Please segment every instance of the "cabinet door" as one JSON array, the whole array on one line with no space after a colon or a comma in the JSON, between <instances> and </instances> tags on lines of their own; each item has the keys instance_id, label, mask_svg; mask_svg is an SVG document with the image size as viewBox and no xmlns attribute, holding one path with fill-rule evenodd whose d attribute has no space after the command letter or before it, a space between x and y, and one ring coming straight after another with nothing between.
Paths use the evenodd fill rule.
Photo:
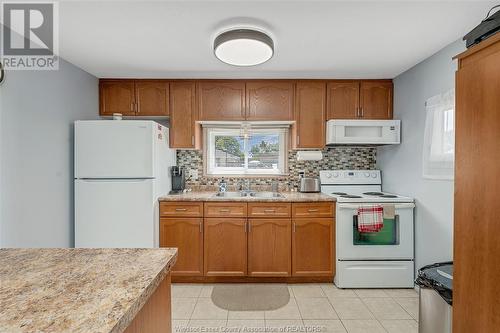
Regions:
<instances>
[{"instance_id":1,"label":"cabinet door","mask_svg":"<svg viewBox=\"0 0 500 333\"><path fill-rule=\"evenodd\" d=\"M295 136L292 141L294 142L294 148L323 148L325 144L326 100L326 84L323 82L298 82L296 87L295 110L295 115L296 125Z\"/></svg>"},{"instance_id":2,"label":"cabinet door","mask_svg":"<svg viewBox=\"0 0 500 333\"><path fill-rule=\"evenodd\" d=\"M178 256L177 261L172 270L172 275L193 276L199 276L203 275L203 218L160 218L160 247L174 247L178 248Z\"/></svg>"},{"instance_id":3,"label":"cabinet door","mask_svg":"<svg viewBox=\"0 0 500 333\"><path fill-rule=\"evenodd\" d=\"M101 80L99 83L100 111L100 115L105 116L112 116L113 113L120 113L126 116L131 116L135 115L135 85L133 80Z\"/></svg>"},{"instance_id":4,"label":"cabinet door","mask_svg":"<svg viewBox=\"0 0 500 333\"><path fill-rule=\"evenodd\" d=\"M360 96L360 110L362 118L367 119L392 119L393 115L393 83L390 81L361 81Z\"/></svg>"},{"instance_id":5,"label":"cabinet door","mask_svg":"<svg viewBox=\"0 0 500 333\"><path fill-rule=\"evenodd\" d=\"M328 119L354 119L360 117L359 101L360 81L346 81L344 82L340 81L338 82L332 82L327 84L327 115Z\"/></svg>"},{"instance_id":6,"label":"cabinet door","mask_svg":"<svg viewBox=\"0 0 500 333\"><path fill-rule=\"evenodd\" d=\"M198 83L197 91L198 107L199 116L200 120L217 120L221 121L230 120L245 120L245 83L241 81L202 81Z\"/></svg>"},{"instance_id":7,"label":"cabinet door","mask_svg":"<svg viewBox=\"0 0 500 333\"><path fill-rule=\"evenodd\" d=\"M248 221L249 225L248 232L248 276L265 276L269 277L276 276L290 276L291 272L291 219L284 219L273 218L269 219L251 219Z\"/></svg>"},{"instance_id":8,"label":"cabinet door","mask_svg":"<svg viewBox=\"0 0 500 333\"><path fill-rule=\"evenodd\" d=\"M293 83L291 82L263 81L246 82L246 116L247 120L293 120Z\"/></svg>"},{"instance_id":9,"label":"cabinet door","mask_svg":"<svg viewBox=\"0 0 500 333\"><path fill-rule=\"evenodd\" d=\"M135 82L136 96L136 116L169 116L169 83L161 80L138 80Z\"/></svg>"},{"instance_id":10,"label":"cabinet door","mask_svg":"<svg viewBox=\"0 0 500 333\"><path fill-rule=\"evenodd\" d=\"M334 263L335 259L334 250L334 218L310 218L306 219L292 219L292 276L334 276Z\"/></svg>"},{"instance_id":11,"label":"cabinet door","mask_svg":"<svg viewBox=\"0 0 500 333\"><path fill-rule=\"evenodd\" d=\"M195 113L195 82L172 82L170 85L170 148L196 148L195 131L196 127L195 120L196 120Z\"/></svg>"},{"instance_id":12,"label":"cabinet door","mask_svg":"<svg viewBox=\"0 0 500 333\"><path fill-rule=\"evenodd\" d=\"M206 276L246 276L247 270L247 222L245 218L206 218L204 221L204 270Z\"/></svg>"}]
</instances>

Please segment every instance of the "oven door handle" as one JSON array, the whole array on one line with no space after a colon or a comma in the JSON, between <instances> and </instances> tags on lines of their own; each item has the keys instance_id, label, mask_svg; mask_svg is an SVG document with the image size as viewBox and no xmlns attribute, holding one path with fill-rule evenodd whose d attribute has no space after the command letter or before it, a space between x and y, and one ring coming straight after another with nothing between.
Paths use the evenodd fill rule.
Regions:
<instances>
[{"instance_id":1,"label":"oven door handle","mask_svg":"<svg viewBox=\"0 0 500 333\"><path fill-rule=\"evenodd\" d=\"M377 203L353 204L341 203L336 206L340 209L357 209L361 206L368 205L379 204L383 206L385 204L389 205L394 205L396 210L397 209L410 209L415 207L415 203Z\"/></svg>"}]
</instances>

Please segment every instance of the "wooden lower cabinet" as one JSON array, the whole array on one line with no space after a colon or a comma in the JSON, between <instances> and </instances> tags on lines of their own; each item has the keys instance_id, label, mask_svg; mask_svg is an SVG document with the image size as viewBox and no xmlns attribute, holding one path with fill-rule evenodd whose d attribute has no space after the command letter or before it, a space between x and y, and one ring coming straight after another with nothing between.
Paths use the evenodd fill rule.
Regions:
<instances>
[{"instance_id":1,"label":"wooden lower cabinet","mask_svg":"<svg viewBox=\"0 0 500 333\"><path fill-rule=\"evenodd\" d=\"M335 273L335 235L334 204L325 202L278 203L274 202L160 202L160 247L178 247L178 258L171 275L179 282L196 282L226 280L237 281L256 281L256 277L264 280L316 281L333 277Z\"/></svg>"},{"instance_id":2,"label":"wooden lower cabinet","mask_svg":"<svg viewBox=\"0 0 500 333\"><path fill-rule=\"evenodd\" d=\"M247 272L247 222L246 218L204 218L204 270L205 276L246 276Z\"/></svg>"},{"instance_id":3,"label":"wooden lower cabinet","mask_svg":"<svg viewBox=\"0 0 500 333\"><path fill-rule=\"evenodd\" d=\"M334 233L335 229L334 222L334 218L298 218L292 220L292 276L334 276Z\"/></svg>"},{"instance_id":4,"label":"wooden lower cabinet","mask_svg":"<svg viewBox=\"0 0 500 333\"><path fill-rule=\"evenodd\" d=\"M178 256L177 261L172 270L172 276L203 276L203 218L160 218L160 247L174 247L178 248Z\"/></svg>"},{"instance_id":5,"label":"wooden lower cabinet","mask_svg":"<svg viewBox=\"0 0 500 333\"><path fill-rule=\"evenodd\" d=\"M249 219L248 238L248 276L277 277L285 277L291 275L291 219L270 218L268 219Z\"/></svg>"}]
</instances>

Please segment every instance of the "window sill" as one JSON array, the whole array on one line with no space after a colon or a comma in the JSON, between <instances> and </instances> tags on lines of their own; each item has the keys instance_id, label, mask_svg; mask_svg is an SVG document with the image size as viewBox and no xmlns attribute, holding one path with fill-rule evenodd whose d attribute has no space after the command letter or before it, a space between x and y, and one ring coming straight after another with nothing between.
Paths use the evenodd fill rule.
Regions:
<instances>
[{"instance_id":1,"label":"window sill","mask_svg":"<svg viewBox=\"0 0 500 333\"><path fill-rule=\"evenodd\" d=\"M223 177L228 178L273 178L285 179L290 175L288 174L204 174L203 176L207 178L219 178Z\"/></svg>"}]
</instances>

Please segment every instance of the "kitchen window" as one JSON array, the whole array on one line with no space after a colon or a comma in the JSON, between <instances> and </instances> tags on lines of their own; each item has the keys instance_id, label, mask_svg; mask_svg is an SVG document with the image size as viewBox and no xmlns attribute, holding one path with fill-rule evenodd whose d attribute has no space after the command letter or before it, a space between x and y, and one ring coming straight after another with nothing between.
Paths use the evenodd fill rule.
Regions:
<instances>
[{"instance_id":1,"label":"kitchen window","mask_svg":"<svg viewBox=\"0 0 500 333\"><path fill-rule=\"evenodd\" d=\"M455 107L454 102L455 98L454 89L447 92L430 98L426 103L426 123L424 140L423 159L423 172L424 178L435 179L453 179L454 160L455 116Z\"/></svg>"},{"instance_id":2,"label":"kitchen window","mask_svg":"<svg viewBox=\"0 0 500 333\"><path fill-rule=\"evenodd\" d=\"M205 155L206 171L207 175L281 175L286 173L287 143L288 130L285 128L255 128L251 129L229 128L205 128Z\"/></svg>"}]
</instances>

